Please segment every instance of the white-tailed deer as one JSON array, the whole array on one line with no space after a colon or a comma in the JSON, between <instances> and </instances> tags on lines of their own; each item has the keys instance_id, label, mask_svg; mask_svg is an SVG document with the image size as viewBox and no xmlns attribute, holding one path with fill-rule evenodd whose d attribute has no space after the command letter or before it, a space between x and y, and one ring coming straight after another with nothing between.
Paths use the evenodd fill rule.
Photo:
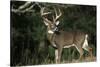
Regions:
<instances>
[{"instance_id":1,"label":"white-tailed deer","mask_svg":"<svg viewBox=\"0 0 100 67\"><path fill-rule=\"evenodd\" d=\"M91 49L88 45L88 40L87 37L88 39L88 34L82 33L84 32L75 31L71 32L63 31L58 31L57 25L58 26L60 22L59 20L58 20L62 14L60 9L59 8L58 13L56 9L54 9L55 15L55 17L53 14L52 19L52 21L50 20L46 17L45 16L52 13L53 12L44 12L45 8L46 7L42 8L41 9L41 15L45 24L47 27L47 37L50 42L51 43L54 48L55 46L55 59L56 63L60 63L61 55L63 48L68 48L72 46L75 46L78 51L80 55L79 59L81 59L84 52L83 53L83 49L84 49L89 52L89 53L92 57L92 47ZM57 30L58 32L59 33L56 32Z\"/></svg>"}]
</instances>

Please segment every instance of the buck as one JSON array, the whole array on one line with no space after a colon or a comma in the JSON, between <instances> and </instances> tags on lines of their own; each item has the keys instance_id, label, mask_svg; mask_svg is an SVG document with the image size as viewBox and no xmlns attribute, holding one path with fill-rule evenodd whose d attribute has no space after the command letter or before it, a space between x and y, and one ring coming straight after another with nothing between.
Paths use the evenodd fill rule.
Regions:
<instances>
[{"instance_id":1,"label":"buck","mask_svg":"<svg viewBox=\"0 0 100 67\"><path fill-rule=\"evenodd\" d=\"M43 19L44 24L47 26L47 37L51 44L55 49L55 61L56 63L60 63L61 56L63 48L69 48L73 46L76 47L76 48L78 51L80 55L79 60L83 58L82 57L84 53L83 49L89 52L89 53L92 57L92 47L91 49L88 45L88 41L87 37L88 39L88 34L82 33L84 32L74 31L70 32L66 31L61 31L63 30L58 31L58 27L57 27L59 24L60 23L59 18L60 18L62 14L60 9L59 8L58 13L56 9L54 9L55 14L51 17L53 18L52 21L47 18L46 15L53 13L51 12L45 12L43 11L47 8L44 7L42 8L41 9L41 15Z\"/></svg>"}]
</instances>

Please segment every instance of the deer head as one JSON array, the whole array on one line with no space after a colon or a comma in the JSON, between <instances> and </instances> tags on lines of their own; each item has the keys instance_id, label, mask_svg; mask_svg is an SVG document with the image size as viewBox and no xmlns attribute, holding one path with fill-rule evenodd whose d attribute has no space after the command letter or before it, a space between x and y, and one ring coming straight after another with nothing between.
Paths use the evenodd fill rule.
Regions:
<instances>
[{"instance_id":1,"label":"deer head","mask_svg":"<svg viewBox=\"0 0 100 67\"><path fill-rule=\"evenodd\" d=\"M54 13L56 14L52 15L52 21L47 18L46 15L52 14L52 12L44 12L45 8L44 6L42 9L41 7L41 15L44 21L44 23L47 27L48 33L52 33L51 34L58 30L57 26L58 26L60 22L59 23L59 19L62 14L60 10L59 8L59 14L58 14L56 9L54 7Z\"/></svg>"}]
</instances>

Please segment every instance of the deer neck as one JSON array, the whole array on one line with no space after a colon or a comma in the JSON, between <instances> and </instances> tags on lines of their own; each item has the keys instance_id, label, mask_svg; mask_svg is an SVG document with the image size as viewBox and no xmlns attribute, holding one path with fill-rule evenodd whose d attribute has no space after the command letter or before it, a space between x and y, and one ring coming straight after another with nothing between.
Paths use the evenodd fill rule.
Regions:
<instances>
[{"instance_id":1,"label":"deer neck","mask_svg":"<svg viewBox=\"0 0 100 67\"><path fill-rule=\"evenodd\" d=\"M49 32L48 31L47 29L47 37L50 43L54 43L56 35L60 35L60 31L54 31L53 33Z\"/></svg>"},{"instance_id":2,"label":"deer neck","mask_svg":"<svg viewBox=\"0 0 100 67\"><path fill-rule=\"evenodd\" d=\"M47 31L47 37L50 42L54 41L55 36L56 34L55 33L51 33Z\"/></svg>"}]
</instances>

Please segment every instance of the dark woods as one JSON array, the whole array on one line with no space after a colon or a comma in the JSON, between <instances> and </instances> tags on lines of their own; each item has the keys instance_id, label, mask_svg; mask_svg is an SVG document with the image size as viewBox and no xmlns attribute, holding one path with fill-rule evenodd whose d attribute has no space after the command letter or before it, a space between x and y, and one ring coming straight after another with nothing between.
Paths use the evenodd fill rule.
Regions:
<instances>
[{"instance_id":1,"label":"dark woods","mask_svg":"<svg viewBox=\"0 0 100 67\"><path fill-rule=\"evenodd\" d=\"M37 5L35 5L32 9L32 11L28 12L29 11L23 12L12 12L12 6L15 9L19 9L17 8L25 3L26 2L16 1L11 1L11 34L11 58L11 66L28 65L46 64L54 63L54 49L48 45L51 44L48 41L46 37L46 28L41 17L40 12L40 7L38 6L48 7L50 9L55 6L55 7L60 8L63 13L63 14L60 20L61 24L60 22L59 29L60 29L68 31L80 30L89 34L89 44L93 49L93 55L96 56L96 6L80 5L71 5L59 4L43 3L39 3L39 5ZM78 54L74 48L72 49L67 49L63 52L63 56L62 60L66 60L70 61L72 60L71 57L78 58ZM28 7L35 4L35 1L28 6L26 8ZM24 10L25 8L24 9L21 10ZM72 51L73 50L75 51Z\"/></svg>"}]
</instances>

